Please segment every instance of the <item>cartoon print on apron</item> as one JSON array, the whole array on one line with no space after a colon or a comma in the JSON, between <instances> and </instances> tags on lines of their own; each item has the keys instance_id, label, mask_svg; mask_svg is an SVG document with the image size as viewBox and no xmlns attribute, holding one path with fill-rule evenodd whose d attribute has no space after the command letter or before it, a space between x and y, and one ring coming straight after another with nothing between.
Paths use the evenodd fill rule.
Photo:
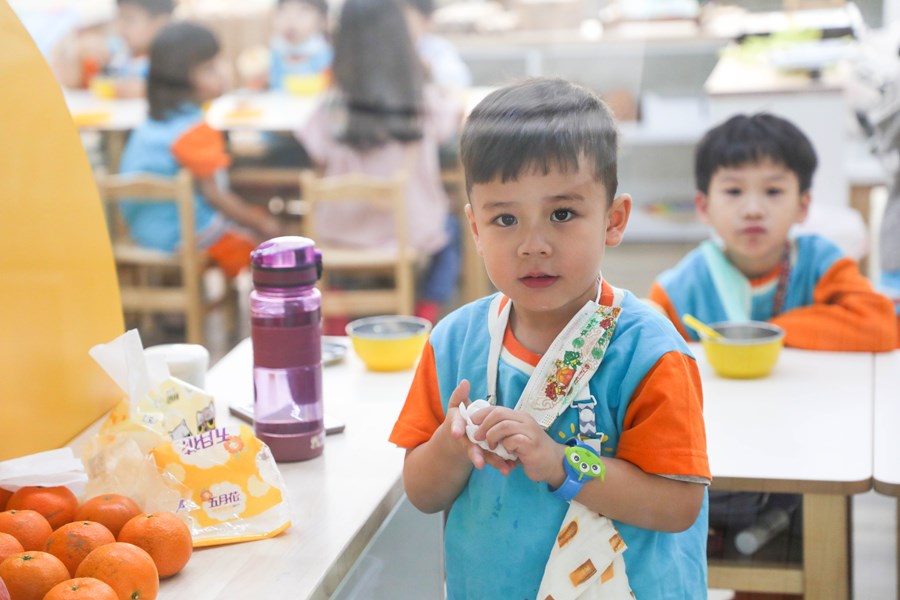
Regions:
<instances>
[{"instance_id":1,"label":"cartoon print on apron","mask_svg":"<svg viewBox=\"0 0 900 600\"><path fill-rule=\"evenodd\" d=\"M525 410L546 430L566 410L571 407L578 411L579 432L583 442L601 455L601 444L605 436L597 431L594 409L597 401L590 395L588 383L600 364L614 332L624 292L615 288L613 306L600 306L601 280L596 300L587 302L559 334L538 363L514 409ZM633 597L627 578L623 555L626 545L610 520L573 500L564 518L546 566L537 598L541 600L615 600ZM470 440L491 452L486 441L474 441L476 427L470 417L479 410L496 402L497 373L503 339L510 313L511 301L499 309L503 297L498 295L489 308L490 345L487 369L488 400L474 400L468 407L460 405L460 413L467 422L466 430ZM493 451L506 460L515 460L515 456L500 445Z\"/></svg>"}]
</instances>

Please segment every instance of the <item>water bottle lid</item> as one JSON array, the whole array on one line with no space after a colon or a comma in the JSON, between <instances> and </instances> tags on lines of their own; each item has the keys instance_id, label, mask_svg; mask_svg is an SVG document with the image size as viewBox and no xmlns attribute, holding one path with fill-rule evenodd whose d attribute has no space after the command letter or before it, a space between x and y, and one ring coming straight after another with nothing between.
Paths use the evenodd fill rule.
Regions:
<instances>
[{"instance_id":1,"label":"water bottle lid","mask_svg":"<svg viewBox=\"0 0 900 600\"><path fill-rule=\"evenodd\" d=\"M251 263L254 286L261 287L288 287L313 286L320 277L322 267L321 254L315 247L313 240L298 236L284 236L271 239L262 243L251 252Z\"/></svg>"}]
</instances>

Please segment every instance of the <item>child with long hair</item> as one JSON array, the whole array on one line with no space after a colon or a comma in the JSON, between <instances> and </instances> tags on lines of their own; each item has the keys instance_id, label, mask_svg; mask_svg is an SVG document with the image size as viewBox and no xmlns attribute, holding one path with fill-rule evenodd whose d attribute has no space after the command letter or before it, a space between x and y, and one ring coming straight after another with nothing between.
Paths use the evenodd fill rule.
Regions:
<instances>
[{"instance_id":1,"label":"child with long hair","mask_svg":"<svg viewBox=\"0 0 900 600\"><path fill-rule=\"evenodd\" d=\"M248 205L228 189L226 170L230 163L222 133L205 124L201 106L224 92L225 80L219 60L220 46L214 34L204 27L188 22L177 22L161 30L151 46L148 85L149 119L131 134L122 156L121 173L150 173L171 177L184 168L191 173L197 188L194 206L198 242L230 278L249 265L249 252L263 239L281 235L281 225L265 209ZM175 251L181 242L176 204L142 203L136 200L121 207L132 237L140 245L169 252Z\"/></svg>"},{"instance_id":2,"label":"child with long hair","mask_svg":"<svg viewBox=\"0 0 900 600\"><path fill-rule=\"evenodd\" d=\"M438 146L444 140L452 138L460 124L461 110L456 98L424 84L421 66L400 5L394 0L347 0L343 6L334 40L333 85L326 98L297 135L313 162L324 169L326 175L340 175L355 172L387 178L402 170L408 177L407 200L409 239L412 246L431 258L420 288L416 313L434 322L443 306L455 294L460 265L459 225L450 214L450 201L442 186L438 158ZM387 213L347 204L342 206L323 206L317 216L316 240L363 247L374 247L392 243L395 236L391 216Z\"/></svg>"}]
</instances>

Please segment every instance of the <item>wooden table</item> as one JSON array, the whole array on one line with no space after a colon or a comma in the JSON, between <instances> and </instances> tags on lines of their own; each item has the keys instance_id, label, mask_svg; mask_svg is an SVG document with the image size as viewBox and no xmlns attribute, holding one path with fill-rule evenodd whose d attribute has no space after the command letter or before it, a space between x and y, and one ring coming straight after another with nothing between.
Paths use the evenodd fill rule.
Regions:
<instances>
[{"instance_id":1,"label":"wooden table","mask_svg":"<svg viewBox=\"0 0 900 600\"><path fill-rule=\"evenodd\" d=\"M900 497L900 436L896 430L900 421L900 350L895 352L876 355L875 362L874 474L874 486L876 491L889 496ZM898 568L898 586L900 586L900 500L898 500L898 526L897 530Z\"/></svg>"},{"instance_id":2,"label":"wooden table","mask_svg":"<svg viewBox=\"0 0 900 600\"><path fill-rule=\"evenodd\" d=\"M351 351L343 363L323 369L323 386L326 412L347 423L345 432L327 437L323 456L309 461L279 464L290 498L293 526L274 539L197 549L183 573L161 583L160 598L192 598L329 598L402 495L401 473L404 451L386 441L404 400L413 372L370 373ZM218 423L239 424L229 413L229 403L252 398L252 345L246 339L212 368L207 377L207 390L215 396Z\"/></svg>"},{"instance_id":3,"label":"wooden table","mask_svg":"<svg viewBox=\"0 0 900 600\"><path fill-rule=\"evenodd\" d=\"M712 371L699 344L691 344L703 379L708 445L714 489L738 491L796 493L803 495L803 566L710 560L709 587L749 591L803 594L807 598L837 600L850 597L849 495L867 492L872 486L873 394L874 354L818 352L784 349L774 370L768 377L756 380L732 380L721 378Z\"/></svg>"}]
</instances>

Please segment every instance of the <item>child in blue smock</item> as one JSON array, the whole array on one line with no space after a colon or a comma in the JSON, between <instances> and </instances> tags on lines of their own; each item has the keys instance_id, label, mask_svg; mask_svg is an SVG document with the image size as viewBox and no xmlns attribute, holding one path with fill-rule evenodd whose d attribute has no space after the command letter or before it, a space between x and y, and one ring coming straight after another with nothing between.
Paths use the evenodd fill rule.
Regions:
<instances>
[{"instance_id":1,"label":"child in blue smock","mask_svg":"<svg viewBox=\"0 0 900 600\"><path fill-rule=\"evenodd\" d=\"M424 349L411 388L389 439L407 450L402 476L409 501L425 512L448 511L445 532L446 586L449 599L527 599L555 597L691 599L706 598L706 486L710 481L699 374L688 348L668 321L629 292L614 287L600 275L606 247L621 243L632 203L628 194L617 195L617 131L609 109L595 93L560 79L534 79L492 92L471 112L461 134L460 151L470 203L466 208L468 226L488 274L499 293L464 306L439 321Z\"/></svg>"},{"instance_id":2,"label":"child in blue smock","mask_svg":"<svg viewBox=\"0 0 900 600\"><path fill-rule=\"evenodd\" d=\"M331 67L333 54L331 45L325 35L327 12L327 3L323 0L279 0L274 22L274 34L270 43L269 88L275 90L283 90L291 88L285 79L290 76L318 75L327 73Z\"/></svg>"},{"instance_id":3,"label":"child in blue smock","mask_svg":"<svg viewBox=\"0 0 900 600\"><path fill-rule=\"evenodd\" d=\"M121 173L149 173L172 177L181 169L187 169L192 175L196 188L194 207L198 243L223 269L228 276L233 276L249 264L249 252L262 240L280 235L281 228L278 222L262 208L250 206L227 189L227 169L230 163L222 133L212 129L205 123L201 106L223 93L224 81L219 57L219 45L213 33L204 27L184 21L166 26L151 46L148 85L149 119L131 134L124 150L121 162ZM135 201L121 206L132 237L140 245L168 252L174 252L181 242L177 209L174 203L143 203Z\"/></svg>"}]
</instances>

